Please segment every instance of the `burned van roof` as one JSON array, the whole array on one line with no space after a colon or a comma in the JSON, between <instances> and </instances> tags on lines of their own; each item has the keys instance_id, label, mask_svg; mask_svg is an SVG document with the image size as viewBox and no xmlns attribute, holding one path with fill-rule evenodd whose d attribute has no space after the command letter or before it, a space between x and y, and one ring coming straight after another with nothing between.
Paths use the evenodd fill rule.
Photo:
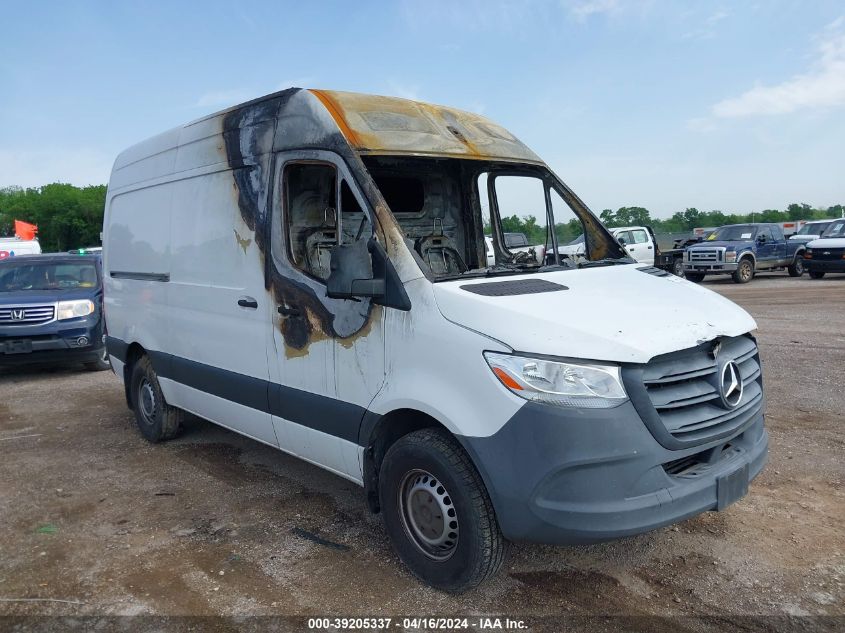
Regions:
<instances>
[{"instance_id":1,"label":"burned van roof","mask_svg":"<svg viewBox=\"0 0 845 633\"><path fill-rule=\"evenodd\" d=\"M508 131L482 116L452 108L398 98L324 90L291 88L240 104L154 136L123 151L115 160L109 187L112 192L198 169L208 169L225 164L234 169L248 165L253 157L292 149L332 149L338 152L341 146L361 154L447 157L542 164L541 159Z\"/></svg>"},{"instance_id":2,"label":"burned van roof","mask_svg":"<svg viewBox=\"0 0 845 633\"><path fill-rule=\"evenodd\" d=\"M437 155L470 158L514 160L540 163L541 159L507 130L482 116L453 108L399 98L344 92L312 89L311 91L328 109L347 141L359 152L377 154Z\"/></svg>"}]
</instances>

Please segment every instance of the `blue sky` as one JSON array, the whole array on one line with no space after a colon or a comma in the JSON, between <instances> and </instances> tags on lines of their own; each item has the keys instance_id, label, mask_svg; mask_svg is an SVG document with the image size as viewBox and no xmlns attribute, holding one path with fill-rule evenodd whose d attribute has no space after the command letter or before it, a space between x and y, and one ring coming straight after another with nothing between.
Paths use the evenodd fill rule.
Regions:
<instances>
[{"instance_id":1,"label":"blue sky","mask_svg":"<svg viewBox=\"0 0 845 633\"><path fill-rule=\"evenodd\" d=\"M329 88L408 97L477 111L501 123L533 148L595 210L640 204L662 218L688 206L739 212L782 207L797 201L823 206L845 202L845 5L842 1L674 2L663 0L601 0L338 2L130 2L104 1L24 2L0 0L4 25L0 39L0 185L32 186L57 181L85 184L106 182L114 156L123 148L156 133L239 102L292 85Z\"/></svg>"}]
</instances>

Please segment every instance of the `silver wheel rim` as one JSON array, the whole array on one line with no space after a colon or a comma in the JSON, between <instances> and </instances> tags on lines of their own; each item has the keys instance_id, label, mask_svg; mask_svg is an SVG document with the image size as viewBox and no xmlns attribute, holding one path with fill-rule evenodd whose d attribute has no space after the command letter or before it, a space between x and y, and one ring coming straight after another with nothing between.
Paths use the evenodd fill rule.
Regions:
<instances>
[{"instance_id":1,"label":"silver wheel rim","mask_svg":"<svg viewBox=\"0 0 845 633\"><path fill-rule=\"evenodd\" d=\"M407 473L403 478L398 490L400 514L406 534L411 542L427 557L439 561L445 561L453 555L457 546L459 535L459 528L456 509L450 495L441 482L427 471L415 469Z\"/></svg>"},{"instance_id":2,"label":"silver wheel rim","mask_svg":"<svg viewBox=\"0 0 845 633\"><path fill-rule=\"evenodd\" d=\"M750 280L751 276L751 266L745 262L741 267L741 278L744 280Z\"/></svg>"},{"instance_id":3,"label":"silver wheel rim","mask_svg":"<svg viewBox=\"0 0 845 633\"><path fill-rule=\"evenodd\" d=\"M139 406L141 414L147 424L153 424L155 420L157 406L155 392L151 384L147 378L143 378L139 386Z\"/></svg>"}]
</instances>

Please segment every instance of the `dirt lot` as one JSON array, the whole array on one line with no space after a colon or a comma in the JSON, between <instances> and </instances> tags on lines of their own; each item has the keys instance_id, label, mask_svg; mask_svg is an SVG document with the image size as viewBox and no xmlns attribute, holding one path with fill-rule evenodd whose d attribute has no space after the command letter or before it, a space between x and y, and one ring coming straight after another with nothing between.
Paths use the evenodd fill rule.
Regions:
<instances>
[{"instance_id":1,"label":"dirt lot","mask_svg":"<svg viewBox=\"0 0 845 633\"><path fill-rule=\"evenodd\" d=\"M721 513L709 513L679 525L618 542L587 547L514 546L501 575L478 590L456 597L422 586L404 570L390 548L380 518L367 513L361 491L351 483L281 453L194 418L176 441L152 447L138 435L118 381L111 373L95 374L72 370L0 372L0 614L398 615L504 614L532 619L545 615L845 615L845 402L845 337L840 320L845 311L845 277L815 281L770 274L741 287L725 279L704 284L742 304L757 320L768 395L767 422L771 436L770 463L743 500Z\"/></svg>"}]
</instances>

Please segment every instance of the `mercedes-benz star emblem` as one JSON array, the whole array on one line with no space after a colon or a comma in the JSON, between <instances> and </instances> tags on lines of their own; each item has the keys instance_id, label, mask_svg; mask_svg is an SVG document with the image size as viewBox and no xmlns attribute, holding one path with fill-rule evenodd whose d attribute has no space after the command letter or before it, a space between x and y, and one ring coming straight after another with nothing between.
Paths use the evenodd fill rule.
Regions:
<instances>
[{"instance_id":1,"label":"mercedes-benz star emblem","mask_svg":"<svg viewBox=\"0 0 845 633\"><path fill-rule=\"evenodd\" d=\"M736 408L742 399L743 393L743 384L738 365L733 361L728 361L723 365L720 376L720 393L722 401L727 408Z\"/></svg>"}]
</instances>

